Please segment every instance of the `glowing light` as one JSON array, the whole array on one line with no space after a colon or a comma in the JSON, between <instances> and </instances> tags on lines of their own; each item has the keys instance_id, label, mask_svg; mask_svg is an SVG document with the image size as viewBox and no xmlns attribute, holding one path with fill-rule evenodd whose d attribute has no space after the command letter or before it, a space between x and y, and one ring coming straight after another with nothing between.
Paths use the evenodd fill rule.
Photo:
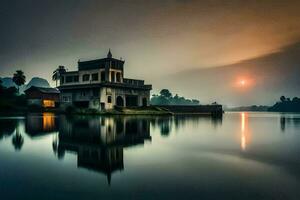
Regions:
<instances>
[{"instance_id":1,"label":"glowing light","mask_svg":"<svg viewBox=\"0 0 300 200\"><path fill-rule=\"evenodd\" d=\"M55 107L55 103L54 100L43 100L43 106L46 107Z\"/></svg>"},{"instance_id":2,"label":"glowing light","mask_svg":"<svg viewBox=\"0 0 300 200\"><path fill-rule=\"evenodd\" d=\"M53 129L55 126L55 117L53 113L43 113L43 130L45 131L49 131L53 130Z\"/></svg>"},{"instance_id":3,"label":"glowing light","mask_svg":"<svg viewBox=\"0 0 300 200\"><path fill-rule=\"evenodd\" d=\"M234 87L236 87L243 90L252 88L255 84L255 80L254 79L249 77L250 76L245 77L247 76L242 76L240 77L239 77L235 80L234 85Z\"/></svg>"}]
</instances>

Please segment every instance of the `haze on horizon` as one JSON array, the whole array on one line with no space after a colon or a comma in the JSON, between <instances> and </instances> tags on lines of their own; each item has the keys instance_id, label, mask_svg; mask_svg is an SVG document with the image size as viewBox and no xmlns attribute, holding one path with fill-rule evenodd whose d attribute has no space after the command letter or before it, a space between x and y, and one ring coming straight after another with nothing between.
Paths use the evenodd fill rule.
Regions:
<instances>
[{"instance_id":1,"label":"haze on horizon","mask_svg":"<svg viewBox=\"0 0 300 200\"><path fill-rule=\"evenodd\" d=\"M36 76L47 79L54 87L51 77L53 70L60 65L66 66L68 70L76 70L78 59L85 60L104 57L110 47L114 57L125 59L125 75L132 78L145 79L147 83L153 84L153 93L157 93L161 88L168 88L173 92L185 97L199 99L201 103L210 103L214 101L228 105L273 104L281 95L292 96L300 96L299 84L300 64L300 15L300 1L292 0L283 1L269 0L255 1L231 0L227 1L215 0L202 1L190 0L169 0L163 1L155 0L101 1L91 0L87 1L31 0L18 1L14 0L5 0L0 2L0 20L2 27L0 34L0 77L11 76L15 70L22 69L25 73L28 80ZM245 78L245 84L239 85Z\"/></svg>"}]
</instances>

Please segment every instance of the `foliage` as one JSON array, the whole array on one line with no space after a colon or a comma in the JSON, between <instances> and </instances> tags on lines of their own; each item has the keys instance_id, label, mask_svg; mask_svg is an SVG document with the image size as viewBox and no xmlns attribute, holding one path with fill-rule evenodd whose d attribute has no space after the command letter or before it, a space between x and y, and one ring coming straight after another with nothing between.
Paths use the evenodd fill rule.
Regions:
<instances>
[{"instance_id":1,"label":"foliage","mask_svg":"<svg viewBox=\"0 0 300 200\"><path fill-rule=\"evenodd\" d=\"M198 105L200 104L199 100L193 99L187 99L183 97L182 97L177 94L174 97L172 94L168 89L162 89L159 95L154 94L151 99L150 102L151 105Z\"/></svg>"},{"instance_id":2,"label":"foliage","mask_svg":"<svg viewBox=\"0 0 300 200\"><path fill-rule=\"evenodd\" d=\"M268 106L258 105L253 105L251 106L244 106L231 108L227 108L224 110L229 111L257 111L255 112L264 111L268 111L269 107Z\"/></svg>"},{"instance_id":3,"label":"foliage","mask_svg":"<svg viewBox=\"0 0 300 200\"><path fill-rule=\"evenodd\" d=\"M300 112L300 98L296 97L295 96L292 100L289 98L284 97L286 96L281 96L280 99L280 101L275 104L271 107L270 106L269 111L286 112Z\"/></svg>"},{"instance_id":4,"label":"foliage","mask_svg":"<svg viewBox=\"0 0 300 200\"><path fill-rule=\"evenodd\" d=\"M26 78L23 71L21 70L17 70L15 74L14 72L13 78L13 82L17 85L18 89L17 89L18 91L18 95L19 93L19 88L20 86L25 84L26 80Z\"/></svg>"},{"instance_id":5,"label":"foliage","mask_svg":"<svg viewBox=\"0 0 300 200\"><path fill-rule=\"evenodd\" d=\"M26 99L25 95L17 95L17 90L15 87L11 87L7 88L2 85L0 81L0 112L12 112L22 107L22 108L26 107Z\"/></svg>"},{"instance_id":6,"label":"foliage","mask_svg":"<svg viewBox=\"0 0 300 200\"><path fill-rule=\"evenodd\" d=\"M59 66L58 68L53 71L52 80L55 81L56 81L56 87L57 85L57 81L59 80L62 73L66 72L66 70L64 66Z\"/></svg>"}]
</instances>

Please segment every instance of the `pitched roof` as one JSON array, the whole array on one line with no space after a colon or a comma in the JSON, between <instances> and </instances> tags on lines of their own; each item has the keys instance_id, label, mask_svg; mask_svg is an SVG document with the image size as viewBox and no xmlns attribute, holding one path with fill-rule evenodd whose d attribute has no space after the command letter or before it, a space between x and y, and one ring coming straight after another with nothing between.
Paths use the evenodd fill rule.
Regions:
<instances>
[{"instance_id":1,"label":"pitched roof","mask_svg":"<svg viewBox=\"0 0 300 200\"><path fill-rule=\"evenodd\" d=\"M61 92L59 90L55 88L52 88L48 87L50 88L41 87L31 86L31 87L25 90L25 93L32 90L37 90L43 93L47 93L58 94Z\"/></svg>"}]
</instances>

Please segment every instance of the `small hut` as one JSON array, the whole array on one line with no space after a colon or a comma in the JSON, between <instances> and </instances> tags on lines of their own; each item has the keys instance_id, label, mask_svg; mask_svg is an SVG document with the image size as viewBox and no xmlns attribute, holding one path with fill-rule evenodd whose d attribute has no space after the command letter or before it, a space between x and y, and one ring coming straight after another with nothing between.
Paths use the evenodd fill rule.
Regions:
<instances>
[{"instance_id":1,"label":"small hut","mask_svg":"<svg viewBox=\"0 0 300 200\"><path fill-rule=\"evenodd\" d=\"M60 93L58 89L54 88L48 88L32 86L29 89L25 90L26 98L27 96L28 105L35 105L46 108L54 108L58 106L59 100L59 95Z\"/></svg>"}]
</instances>

